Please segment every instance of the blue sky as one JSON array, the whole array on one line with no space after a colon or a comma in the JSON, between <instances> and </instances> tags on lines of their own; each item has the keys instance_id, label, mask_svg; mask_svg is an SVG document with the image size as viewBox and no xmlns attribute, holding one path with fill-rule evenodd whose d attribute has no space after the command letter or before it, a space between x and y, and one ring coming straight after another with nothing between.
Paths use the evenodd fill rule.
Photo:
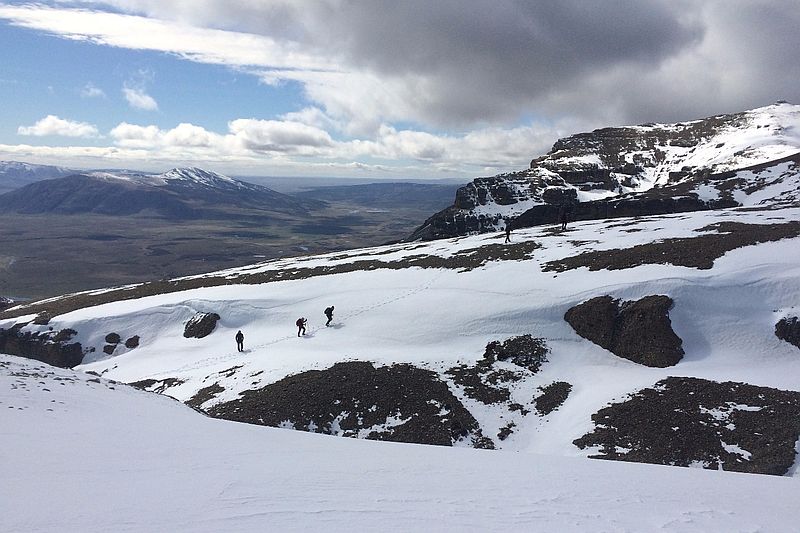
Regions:
<instances>
[{"instance_id":1,"label":"blue sky","mask_svg":"<svg viewBox=\"0 0 800 533\"><path fill-rule=\"evenodd\" d=\"M46 3L0 2L0 102L0 159L89 168L125 167L153 171L188 165L239 175L468 178L524 168L531 159L546 152L558 137L603 126L688 119L762 106L782 98L798 103L800 16L789 1L711 0L701 3L679 0L535 3L511 0L422 2L311 0L307 2L234 0L64 0Z\"/></svg>"}]
</instances>

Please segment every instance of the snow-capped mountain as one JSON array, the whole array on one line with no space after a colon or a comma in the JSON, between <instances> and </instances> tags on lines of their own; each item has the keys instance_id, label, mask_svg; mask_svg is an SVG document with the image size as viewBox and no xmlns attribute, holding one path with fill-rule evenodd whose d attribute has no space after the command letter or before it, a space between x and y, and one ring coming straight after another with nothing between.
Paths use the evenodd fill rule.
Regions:
<instances>
[{"instance_id":1,"label":"snow-capped mountain","mask_svg":"<svg viewBox=\"0 0 800 533\"><path fill-rule=\"evenodd\" d=\"M0 208L10 212L37 214L44 213L76 214L81 213L96 213L114 215L128 215L144 212L179 219L218 216L225 208L250 209L267 212L301 214L314 207L319 207L322 203L311 200L300 200L265 187L247 183L219 174L196 168L176 168L162 174L152 174L128 172L105 172L101 171L70 175L62 178L38 181L0 196Z\"/></svg>"},{"instance_id":2,"label":"snow-capped mountain","mask_svg":"<svg viewBox=\"0 0 800 533\"><path fill-rule=\"evenodd\" d=\"M14 161L0 161L0 194L26 185L44 179L50 179L62 177L76 172L77 171L57 166L40 165Z\"/></svg>"},{"instance_id":3,"label":"snow-capped mountain","mask_svg":"<svg viewBox=\"0 0 800 533\"><path fill-rule=\"evenodd\" d=\"M601 129L560 139L548 154L532 160L527 170L478 179L458 190L454 205L431 217L411 236L410 240L438 238L496 230L510 223L515 227L556 222L560 204L570 204L573 219L590 219L698 210L775 201L785 203L789 197L783 192L800 187L800 106L781 102L749 111L674 124L652 124ZM664 202L665 198L681 198L680 202ZM779 197L770 196L778 183Z\"/></svg>"}]
</instances>

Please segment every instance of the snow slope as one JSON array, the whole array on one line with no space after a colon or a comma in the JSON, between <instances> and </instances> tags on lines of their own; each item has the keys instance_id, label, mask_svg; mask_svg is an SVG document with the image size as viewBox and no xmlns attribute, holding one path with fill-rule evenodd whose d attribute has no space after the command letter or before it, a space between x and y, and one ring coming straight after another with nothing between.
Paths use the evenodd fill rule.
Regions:
<instances>
[{"instance_id":1,"label":"snow slope","mask_svg":"<svg viewBox=\"0 0 800 533\"><path fill-rule=\"evenodd\" d=\"M25 330L74 328L77 342L96 349L79 367L122 382L174 378L180 381L163 392L184 402L214 383L225 389L201 407L239 398L242 391L259 388L292 374L311 369L326 369L338 361L359 360L380 364L409 363L439 372L458 364L480 361L487 343L529 333L545 339L552 352L540 372L512 385L512 400L528 406L539 388L555 381L567 381L574 387L563 407L546 416L528 416L471 399L451 380L450 388L477 419L487 436L493 437L510 421L517 425L512 436L495 444L502 449L561 455L589 455L593 450L579 450L571 442L593 428L590 416L611 401L670 376L691 376L720 381L735 381L789 390L800 390L800 358L795 347L774 337L774 325L781 317L797 313L800 297L800 239L794 238L736 249L717 259L710 271L668 264L643 265L628 269L589 271L586 267L558 273L544 270L546 263L584 252L628 247L670 238L697 236L701 228L722 222L765 224L800 220L800 208L767 211L729 210L643 218L576 223L564 234L540 227L514 231L513 243L535 241L539 246L527 260L493 261L471 271L443 268L369 268L350 272L254 285L236 284L237 278L261 272L344 265L360 261L402 261L421 256L450 257L502 242L503 235L485 235L420 244L414 243L263 263L214 274L228 278L230 284L103 304L55 317L48 326L27 325ZM628 301L656 294L668 295L676 302L670 313L673 328L682 340L686 356L673 368L650 368L625 360L578 336L563 319L565 310L590 298L607 294ZM222 318L213 334L202 339L183 338L183 324L197 312L217 312ZM130 350L120 346L111 357L102 352L106 333L141 337L140 347ZM298 316L309 317L309 335L298 339L294 322ZM334 326L325 329L322 310L331 304L336 306ZM233 336L240 328L245 334L245 353L237 352ZM11 325L16 320L4 320L0 327Z\"/></svg>"},{"instance_id":2,"label":"snow slope","mask_svg":"<svg viewBox=\"0 0 800 533\"><path fill-rule=\"evenodd\" d=\"M210 419L168 398L68 370L57 369L23 359L0 355L0 468L4 480L0 486L0 530L5 532L68 531L410 531L792 531L800 520L798 479L565 458L523 453L496 452L345 439Z\"/></svg>"}]
</instances>

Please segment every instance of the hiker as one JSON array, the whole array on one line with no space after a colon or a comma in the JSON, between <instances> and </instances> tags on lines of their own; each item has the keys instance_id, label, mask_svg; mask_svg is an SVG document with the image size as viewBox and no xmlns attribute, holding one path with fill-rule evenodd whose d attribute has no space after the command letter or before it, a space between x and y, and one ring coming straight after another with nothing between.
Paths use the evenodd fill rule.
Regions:
<instances>
[{"instance_id":1,"label":"hiker","mask_svg":"<svg viewBox=\"0 0 800 533\"><path fill-rule=\"evenodd\" d=\"M298 337L306 334L306 327L307 321L308 320L303 317L297 319L296 324L298 328Z\"/></svg>"},{"instance_id":2,"label":"hiker","mask_svg":"<svg viewBox=\"0 0 800 533\"><path fill-rule=\"evenodd\" d=\"M241 330L239 330L235 336L235 339L237 343L237 348L239 352L243 352L244 350L243 346L244 336Z\"/></svg>"},{"instance_id":3,"label":"hiker","mask_svg":"<svg viewBox=\"0 0 800 533\"><path fill-rule=\"evenodd\" d=\"M568 209L566 203L562 203L559 208L558 215L558 220L562 225L561 229L563 231L567 229L568 215Z\"/></svg>"},{"instance_id":4,"label":"hiker","mask_svg":"<svg viewBox=\"0 0 800 533\"><path fill-rule=\"evenodd\" d=\"M511 232L511 226L510 221L506 221L505 228L505 243L507 243L511 242L510 236Z\"/></svg>"},{"instance_id":5,"label":"hiker","mask_svg":"<svg viewBox=\"0 0 800 533\"><path fill-rule=\"evenodd\" d=\"M334 306L330 306L324 310L324 313L328 319L325 325L328 327L333 319L333 316Z\"/></svg>"}]
</instances>

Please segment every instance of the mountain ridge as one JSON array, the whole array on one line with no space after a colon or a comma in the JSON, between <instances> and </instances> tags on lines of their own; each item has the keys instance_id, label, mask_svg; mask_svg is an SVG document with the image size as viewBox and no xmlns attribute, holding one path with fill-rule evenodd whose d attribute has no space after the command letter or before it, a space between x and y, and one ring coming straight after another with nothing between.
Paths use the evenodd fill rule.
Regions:
<instances>
[{"instance_id":1,"label":"mountain ridge","mask_svg":"<svg viewBox=\"0 0 800 533\"><path fill-rule=\"evenodd\" d=\"M279 213L305 214L309 209L325 205L319 201L298 199L259 185L246 183L223 175L193 167L173 169L161 174L94 172L73 174L59 178L38 181L0 196L0 208L10 212L33 214L55 213L66 214L94 213L124 216L147 212L174 219L189 219L213 216L225 216L218 210L227 206Z\"/></svg>"},{"instance_id":2,"label":"mountain ridge","mask_svg":"<svg viewBox=\"0 0 800 533\"><path fill-rule=\"evenodd\" d=\"M697 189L731 173L790 160L794 163L791 177L783 177L800 184L800 168L795 157L800 153L800 106L783 102L748 111L673 124L651 124L600 129L559 139L547 154L532 160L528 169L475 180L457 191L453 205L433 215L409 236L408 240L424 240L500 230L509 222L515 227L537 223L556 223L559 205L569 204L577 219L600 218L590 213L610 212L605 203L623 202L639 204L639 210L626 210L623 216L654 214L699 210L748 204L748 196L759 189L758 179L748 182L741 177L712 185L719 190L714 199L698 193ZM648 208L648 200L672 195L685 199L677 205L663 205L654 211ZM733 203L733 190L745 192ZM580 206L586 204L603 204L603 208Z\"/></svg>"}]
</instances>

